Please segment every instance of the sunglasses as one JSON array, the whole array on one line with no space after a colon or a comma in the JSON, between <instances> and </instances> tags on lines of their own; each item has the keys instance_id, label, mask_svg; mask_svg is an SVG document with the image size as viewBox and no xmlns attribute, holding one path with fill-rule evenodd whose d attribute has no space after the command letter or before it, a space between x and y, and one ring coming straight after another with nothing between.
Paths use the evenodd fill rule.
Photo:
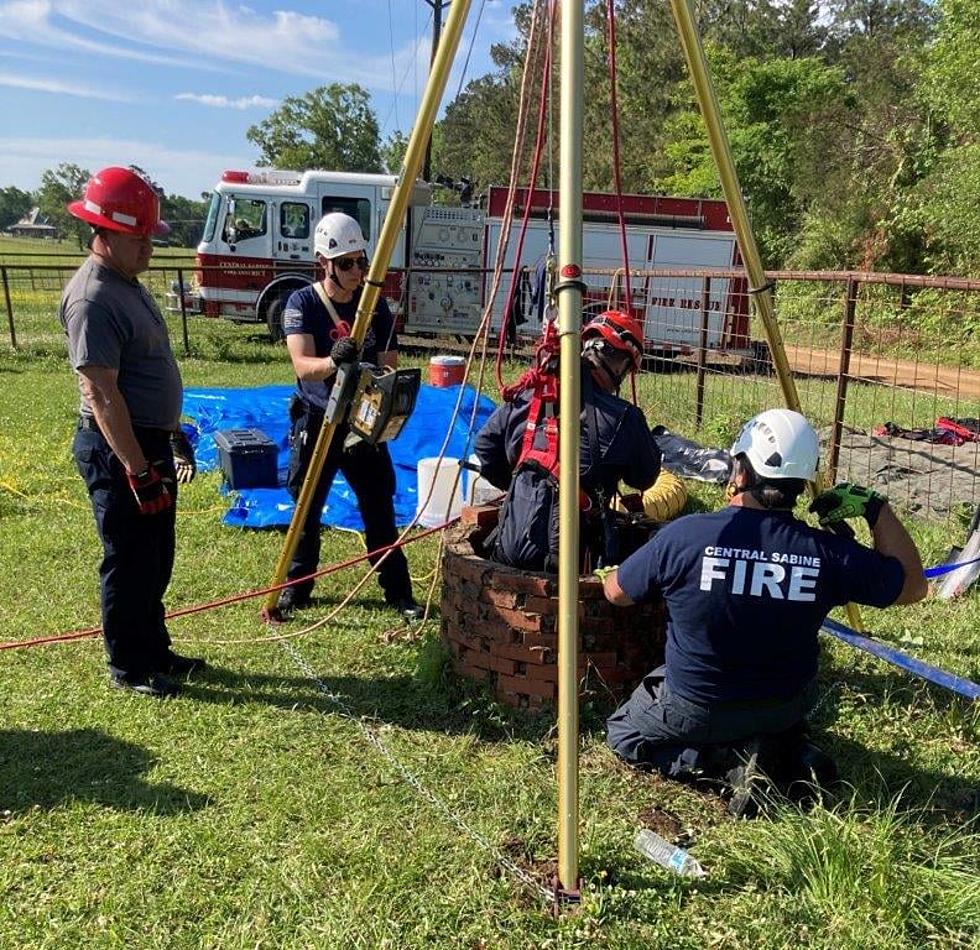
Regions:
<instances>
[{"instance_id":1,"label":"sunglasses","mask_svg":"<svg viewBox=\"0 0 980 950\"><path fill-rule=\"evenodd\" d=\"M361 272L366 272L369 266L369 262L367 256L363 256L358 258L340 258L335 261L335 265L340 271L345 272L350 271L356 265Z\"/></svg>"}]
</instances>

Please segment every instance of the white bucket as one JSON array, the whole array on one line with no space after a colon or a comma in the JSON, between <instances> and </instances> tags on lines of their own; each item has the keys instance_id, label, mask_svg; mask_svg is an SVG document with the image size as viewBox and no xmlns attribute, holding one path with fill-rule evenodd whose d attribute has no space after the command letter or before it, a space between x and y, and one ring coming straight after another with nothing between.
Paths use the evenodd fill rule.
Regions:
<instances>
[{"instance_id":1,"label":"white bucket","mask_svg":"<svg viewBox=\"0 0 980 950\"><path fill-rule=\"evenodd\" d=\"M467 506L481 506L499 498L502 492L478 473L468 469L465 473L466 481L465 497ZM479 466L479 458L475 455L470 455L469 460L470 465Z\"/></svg>"},{"instance_id":2,"label":"white bucket","mask_svg":"<svg viewBox=\"0 0 980 950\"><path fill-rule=\"evenodd\" d=\"M434 527L460 515L462 507L461 479L453 488L459 473L459 458L445 457L440 461L437 457L419 459L417 466L417 509L419 523L426 527ZM431 496L426 504L431 487Z\"/></svg>"}]
</instances>

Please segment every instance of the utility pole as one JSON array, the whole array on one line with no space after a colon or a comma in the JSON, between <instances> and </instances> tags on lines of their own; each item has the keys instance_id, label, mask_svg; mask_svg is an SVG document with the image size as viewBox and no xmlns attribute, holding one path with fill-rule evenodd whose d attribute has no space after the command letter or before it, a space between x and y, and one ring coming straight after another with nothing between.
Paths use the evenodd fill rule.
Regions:
<instances>
[{"instance_id":1,"label":"utility pole","mask_svg":"<svg viewBox=\"0 0 980 950\"><path fill-rule=\"evenodd\" d=\"M442 30L442 11L450 6L451 0L424 0L433 9L433 27L430 60L430 71L435 59ZM431 152L432 144L430 135L426 148L423 163L422 176L425 181L431 181Z\"/></svg>"}]
</instances>

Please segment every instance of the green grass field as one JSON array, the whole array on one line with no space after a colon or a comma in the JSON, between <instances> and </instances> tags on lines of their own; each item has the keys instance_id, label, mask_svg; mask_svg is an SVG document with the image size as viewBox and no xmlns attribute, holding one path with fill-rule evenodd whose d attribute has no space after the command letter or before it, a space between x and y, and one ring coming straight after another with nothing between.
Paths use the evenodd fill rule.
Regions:
<instances>
[{"instance_id":1,"label":"green grass field","mask_svg":"<svg viewBox=\"0 0 980 950\"><path fill-rule=\"evenodd\" d=\"M206 656L214 669L192 681L182 698L162 703L109 691L100 643L94 640L0 652L0 947L357 947L900 948L980 946L980 838L975 821L980 774L979 710L847 647L827 643L821 669L822 704L814 719L816 737L837 759L851 790L843 803L803 814L784 809L767 821L735 822L723 816L716 800L620 767L603 745L603 704L584 707L580 752L583 908L557 921L498 856L535 877L557 856L554 721L514 713L450 676L434 621L414 637L395 632L372 579L352 605L326 626L290 641L296 655L269 641L255 601L174 621L170 629L181 652ZM25 343L17 354L0 341L0 640L23 640L98 624L97 541L84 490L69 457L77 395L47 290L25 317ZM177 560L168 603L175 609L265 585L281 547L282 534L222 528L217 474L205 474L181 494ZM867 625L887 641L962 676L980 679L980 637L975 593L961 601L866 613ZM191 325L192 356L180 359L186 385L243 386L290 381L285 351L262 341L256 331L200 318ZM709 876L700 882L670 877L632 851L632 837L643 823L688 833ZM773 397L771 380L712 376L702 438L722 444L750 404ZM644 375L640 403L690 434L692 375ZM939 561L962 527L914 524L927 564ZM418 592L425 592L436 568L437 543L426 538L407 549ZM322 605L302 618L321 619L362 575L352 568L318 584ZM325 563L360 554L362 542L349 532L329 531L324 538ZM803 398L829 405L832 383L809 380ZM854 400L856 421L878 410L870 392ZM696 489L695 500L715 506L718 492Z\"/></svg>"}]
</instances>

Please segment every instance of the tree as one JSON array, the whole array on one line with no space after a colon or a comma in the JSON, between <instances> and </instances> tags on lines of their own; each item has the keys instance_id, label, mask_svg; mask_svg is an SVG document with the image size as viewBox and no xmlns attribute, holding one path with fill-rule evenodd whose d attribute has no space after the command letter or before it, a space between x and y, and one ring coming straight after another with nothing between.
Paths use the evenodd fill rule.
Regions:
<instances>
[{"instance_id":1,"label":"tree","mask_svg":"<svg viewBox=\"0 0 980 950\"><path fill-rule=\"evenodd\" d=\"M161 217L169 224L171 230L169 241L173 246L194 247L201 241L207 209L207 202L189 199L178 195L162 197Z\"/></svg>"},{"instance_id":2,"label":"tree","mask_svg":"<svg viewBox=\"0 0 980 950\"><path fill-rule=\"evenodd\" d=\"M383 165L388 174L398 175L400 171L408 147L408 137L400 130L394 130L380 148Z\"/></svg>"},{"instance_id":3,"label":"tree","mask_svg":"<svg viewBox=\"0 0 980 950\"><path fill-rule=\"evenodd\" d=\"M378 120L370 104L370 94L358 84L334 83L314 89L301 96L289 97L263 121L247 130L246 137L260 149L259 164L300 171L319 168L340 171L378 172L382 170Z\"/></svg>"},{"instance_id":4,"label":"tree","mask_svg":"<svg viewBox=\"0 0 980 950\"><path fill-rule=\"evenodd\" d=\"M66 209L67 204L79 198L90 176L90 172L74 164L63 163L52 169L45 170L42 175L40 188L36 194L37 203L43 215L66 235L73 235L77 241L79 249L85 249L91 229L88 224L70 215Z\"/></svg>"},{"instance_id":5,"label":"tree","mask_svg":"<svg viewBox=\"0 0 980 950\"><path fill-rule=\"evenodd\" d=\"M0 230L7 228L18 221L32 209L34 201L31 194L20 189L15 186L10 186L0 189Z\"/></svg>"},{"instance_id":6,"label":"tree","mask_svg":"<svg viewBox=\"0 0 980 950\"><path fill-rule=\"evenodd\" d=\"M767 263L778 266L786 259L814 191L836 161L836 123L852 107L842 71L813 58L760 60L738 57L729 50L708 44L709 59L740 180ZM656 183L665 193L716 196L721 194L714 161L692 91L688 85L688 105L668 120L665 154L673 169Z\"/></svg>"}]
</instances>

